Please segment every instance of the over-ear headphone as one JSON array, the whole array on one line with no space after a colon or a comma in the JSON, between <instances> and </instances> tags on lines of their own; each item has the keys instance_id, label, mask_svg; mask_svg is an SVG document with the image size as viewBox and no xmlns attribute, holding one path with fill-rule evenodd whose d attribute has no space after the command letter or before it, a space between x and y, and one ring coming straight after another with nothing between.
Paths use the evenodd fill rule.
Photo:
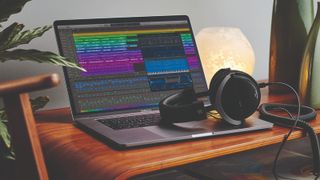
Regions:
<instances>
[{"instance_id":1,"label":"over-ear headphone","mask_svg":"<svg viewBox=\"0 0 320 180\"><path fill-rule=\"evenodd\" d=\"M256 81L249 75L240 71L232 70L228 69L220 69L213 77L210 83L209 90L206 92L196 94L193 89L187 89L167 97L160 102L159 106L162 122L167 123L185 122L195 120L202 120L207 118L206 112L214 109L218 111L223 120L233 125L239 125L243 123L244 119L248 117L254 113L259 105L261 97L260 89ZM211 105L205 108L203 102L196 98L208 96L211 103Z\"/></svg>"},{"instance_id":2,"label":"over-ear headphone","mask_svg":"<svg viewBox=\"0 0 320 180\"><path fill-rule=\"evenodd\" d=\"M199 120L203 120L207 118L206 114L208 111L215 110L220 114L222 120L232 125L241 125L247 117L251 116L258 108L261 98L260 88L273 84L271 83L262 83L258 84L251 76L243 72L234 70L228 68L219 70L213 77L211 81L207 92L197 93L192 89L186 89L182 91L164 98L159 104L159 108L161 117L161 122L167 124ZM288 112L297 112L298 106L294 105L280 104L262 104L259 108L260 116L262 119L273 123L291 127L294 126L301 128L309 134L313 153L314 174L318 177L320 170L320 157L319 144L316 133L314 132L312 128L306 121L314 119L316 117L316 113L314 109L307 106L299 106L299 110L302 114L295 123L294 117L288 118L281 116L277 116L269 111L280 109L284 109ZM209 107L204 107L204 103L197 98L208 96L211 103ZM281 85L286 83L277 83Z\"/></svg>"},{"instance_id":3,"label":"over-ear headphone","mask_svg":"<svg viewBox=\"0 0 320 180\"><path fill-rule=\"evenodd\" d=\"M211 81L207 92L197 93L192 89L185 89L180 92L171 95L163 99L159 104L160 115L163 123L175 123L202 120L207 118L206 112L213 110L216 110L220 115L222 120L232 125L241 125L247 117L251 116L258 108L261 98L260 85L251 76L246 73L228 68L224 69L220 69L213 77ZM293 110L296 105L272 104L262 104L260 107L260 114L266 119L279 119L284 117L275 115L267 112L275 107L281 107ZM300 120L307 121L315 118L316 114L314 109L306 106L301 106L302 115L300 116ZM197 98L208 96L211 103L209 107L204 107L204 103Z\"/></svg>"}]
</instances>

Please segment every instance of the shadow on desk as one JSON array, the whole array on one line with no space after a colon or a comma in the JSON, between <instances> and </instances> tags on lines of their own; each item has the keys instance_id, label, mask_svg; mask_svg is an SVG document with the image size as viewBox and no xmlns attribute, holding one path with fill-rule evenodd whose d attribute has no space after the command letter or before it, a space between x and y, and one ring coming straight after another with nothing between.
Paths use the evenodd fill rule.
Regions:
<instances>
[{"instance_id":1,"label":"shadow on desk","mask_svg":"<svg viewBox=\"0 0 320 180\"><path fill-rule=\"evenodd\" d=\"M170 169L147 174L132 179L137 180L160 180L165 179L182 180L196 180L200 179L203 180L207 179L220 180L220 179L227 180L256 180L275 179L272 174L273 161L280 144L277 144L257 149L220 157L196 163ZM307 138L294 140L287 143L280 156L277 167L277 171L281 176L293 179L305 180L314 179L311 171L312 169L312 152Z\"/></svg>"}]
</instances>

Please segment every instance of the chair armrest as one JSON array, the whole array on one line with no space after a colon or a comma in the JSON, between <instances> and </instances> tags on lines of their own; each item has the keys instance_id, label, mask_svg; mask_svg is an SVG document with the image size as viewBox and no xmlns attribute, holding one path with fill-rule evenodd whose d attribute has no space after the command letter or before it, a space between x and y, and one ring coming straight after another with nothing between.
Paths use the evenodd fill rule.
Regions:
<instances>
[{"instance_id":1,"label":"chair armrest","mask_svg":"<svg viewBox=\"0 0 320 180\"><path fill-rule=\"evenodd\" d=\"M14 80L0 83L0 97L2 96L8 120L8 124L16 157L15 166L15 172L12 178L15 179L31 179L48 180L48 173L46 167L36 126L29 98L28 92L44 89L56 86L59 82L59 78L57 74L48 74L46 75L41 75Z\"/></svg>"},{"instance_id":2,"label":"chair armrest","mask_svg":"<svg viewBox=\"0 0 320 180\"><path fill-rule=\"evenodd\" d=\"M0 96L11 94L17 94L29 92L39 90L50 88L58 85L59 83L59 78L58 74L53 73L55 74L38 75L38 76L23 78L15 80L0 82Z\"/></svg>"}]
</instances>

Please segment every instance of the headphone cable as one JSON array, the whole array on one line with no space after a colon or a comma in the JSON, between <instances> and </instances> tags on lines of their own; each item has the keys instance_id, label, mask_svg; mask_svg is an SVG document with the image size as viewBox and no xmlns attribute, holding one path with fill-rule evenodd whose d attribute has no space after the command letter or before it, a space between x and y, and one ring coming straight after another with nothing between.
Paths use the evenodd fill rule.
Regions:
<instances>
[{"instance_id":1,"label":"headphone cable","mask_svg":"<svg viewBox=\"0 0 320 180\"><path fill-rule=\"evenodd\" d=\"M312 141L318 143L315 145L319 146L317 138L317 134L314 131L310 124L304 121L298 120L297 126L298 126L304 130L305 130L306 133L308 133L310 140L313 139ZM286 134L285 136L278 151L274 162L273 169L273 173L276 179L278 179L277 177L285 179L292 179L282 176L278 175L276 171L277 161L279 157L280 153L286 142L288 138L288 137ZM281 107L277 107L272 110L280 110L285 111L292 120L294 119L293 115L290 112L290 111L285 108ZM319 176L317 172L314 172L315 178L315 180L318 179ZM318 156L319 154L320 153L314 152L314 156ZM282 124L280 125L287 126L288 126L288 124ZM291 129L293 127L292 125ZM313 151L315 150L313 149L312 149ZM317 157L316 159L318 159Z\"/></svg>"},{"instance_id":2,"label":"headphone cable","mask_svg":"<svg viewBox=\"0 0 320 180\"><path fill-rule=\"evenodd\" d=\"M287 141L293 130L295 129L300 118L301 104L299 96L297 92L293 87L286 83L280 82L270 82L266 83L260 83L257 85L261 88L265 88L264 87L273 85L280 86L284 86L290 89L295 94L297 101L298 105L298 109L296 118L294 118L288 110L284 108L278 108L287 112L294 122L294 123L291 127L288 133L285 135L283 140L278 151L273 164L273 170L272 168L273 176L274 174L276 180L278 180L278 177L276 169L278 160L283 147Z\"/></svg>"},{"instance_id":3,"label":"headphone cable","mask_svg":"<svg viewBox=\"0 0 320 180\"><path fill-rule=\"evenodd\" d=\"M273 163L272 172L276 180L278 180L278 178L287 179L293 180L291 178L283 177L285 176L280 176L277 172L277 163L281 152L287 141L289 136L288 137L289 132L287 135L285 135L281 143L276 155L275 159ZM294 118L292 114L286 109L281 107L273 109L276 110L280 110L285 111L292 120L294 120ZM293 129L293 126L292 125L290 131L294 130Z\"/></svg>"}]
</instances>

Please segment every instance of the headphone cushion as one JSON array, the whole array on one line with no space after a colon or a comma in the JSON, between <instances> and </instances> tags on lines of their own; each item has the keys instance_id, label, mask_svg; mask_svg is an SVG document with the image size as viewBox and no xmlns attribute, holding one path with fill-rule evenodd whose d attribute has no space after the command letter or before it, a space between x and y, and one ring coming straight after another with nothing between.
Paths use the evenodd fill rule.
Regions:
<instances>
[{"instance_id":1,"label":"headphone cushion","mask_svg":"<svg viewBox=\"0 0 320 180\"><path fill-rule=\"evenodd\" d=\"M206 119L207 117L205 109L204 104L202 101L198 101L196 98L195 93L193 89L186 89L182 91L171 95L165 98L159 103L159 107L161 118L161 123L167 124L184 122L200 120Z\"/></svg>"}]
</instances>

